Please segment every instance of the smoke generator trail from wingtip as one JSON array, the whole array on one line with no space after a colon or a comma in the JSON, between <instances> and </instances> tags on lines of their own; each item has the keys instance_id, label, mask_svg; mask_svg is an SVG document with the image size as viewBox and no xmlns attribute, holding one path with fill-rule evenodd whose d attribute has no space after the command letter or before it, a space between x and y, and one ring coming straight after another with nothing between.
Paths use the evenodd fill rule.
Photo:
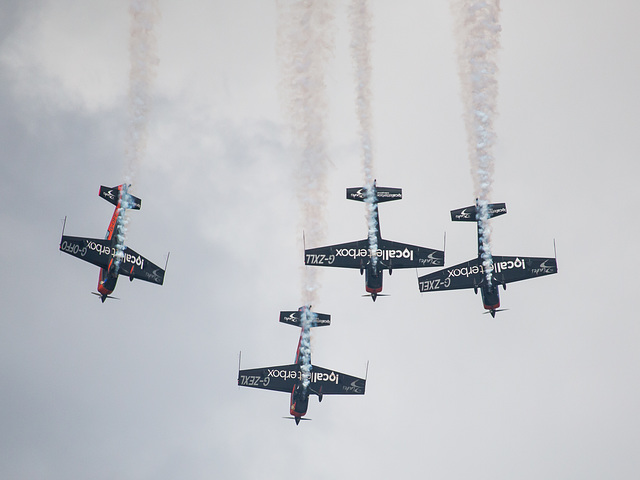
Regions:
<instances>
[{"instance_id":1,"label":"smoke generator trail from wingtip","mask_svg":"<svg viewBox=\"0 0 640 480\"><path fill-rule=\"evenodd\" d=\"M377 242L376 217L377 211L374 204L375 200L373 188L373 166L372 121L373 117L371 103L371 80L372 72L370 47L372 35L372 17L369 0L352 0L349 6L349 19L351 35L351 53L355 70L356 84L356 110L360 128L359 132L362 151L362 159L365 187L365 201L368 230L369 248L370 252L376 252L378 248ZM372 254L371 259L374 266L377 262L377 256Z\"/></svg>"},{"instance_id":2,"label":"smoke generator trail from wingtip","mask_svg":"<svg viewBox=\"0 0 640 480\"><path fill-rule=\"evenodd\" d=\"M291 128L293 140L299 151L296 173L298 201L301 206L301 224L309 245L319 245L324 240L325 232L326 173L329 168L326 135L326 123L328 108L325 80L327 65L333 54L334 6L332 1L313 2L309 0L303 1L279 0L277 4L278 10L278 53L281 75L280 93ZM319 287L317 269L304 267L302 285L303 303L308 305L315 302Z\"/></svg>"},{"instance_id":3,"label":"smoke generator trail from wingtip","mask_svg":"<svg viewBox=\"0 0 640 480\"><path fill-rule=\"evenodd\" d=\"M496 56L500 46L500 31L499 17L500 11L499 0L454 0L452 5L456 22L456 33L458 44L459 71L461 80L465 122L467 133L472 176L474 180L475 195L478 200L479 231L481 238L481 253L488 283L492 283L493 264L490 245L490 235L488 206L492 186L494 165L493 152L496 136L493 123L497 113L497 96L498 92Z\"/></svg>"},{"instance_id":4,"label":"smoke generator trail from wingtip","mask_svg":"<svg viewBox=\"0 0 640 480\"><path fill-rule=\"evenodd\" d=\"M116 229L117 240L116 245L116 269L118 268L125 249L125 240L129 221L126 211L130 204L131 200L127 189L133 182L146 153L149 115L152 102L151 87L156 75L156 71L158 63L157 44L154 31L155 25L160 16L158 0L130 0L129 10L131 23L129 44L130 62L128 105L128 124L125 141L125 185L120 191L121 208L118 214Z\"/></svg>"}]
</instances>

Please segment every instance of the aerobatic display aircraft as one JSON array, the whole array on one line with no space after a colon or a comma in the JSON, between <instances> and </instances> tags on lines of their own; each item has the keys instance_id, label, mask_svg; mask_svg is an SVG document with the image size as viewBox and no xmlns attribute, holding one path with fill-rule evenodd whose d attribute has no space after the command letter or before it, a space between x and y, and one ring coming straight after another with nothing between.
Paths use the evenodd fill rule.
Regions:
<instances>
[{"instance_id":1,"label":"aerobatic display aircraft","mask_svg":"<svg viewBox=\"0 0 640 480\"><path fill-rule=\"evenodd\" d=\"M480 212L479 201L475 201L477 205L451 211L451 221L476 222L478 231L478 257L471 260L418 278L419 288L421 292L462 289L473 288L475 293L481 291L484 308L494 317L500 306L499 292L498 288L501 284L505 290L508 283L542 276L557 273L557 263L555 258L500 256L491 255L493 270L491 276L491 283L487 278L482 256L482 246ZM505 203L488 204L488 219L507 213Z\"/></svg>"},{"instance_id":2,"label":"aerobatic display aircraft","mask_svg":"<svg viewBox=\"0 0 640 480\"><path fill-rule=\"evenodd\" d=\"M306 353L307 359L302 351L305 331L305 322L309 322L307 328L319 326L330 325L330 315L315 313L311 312L310 306L304 306L295 311L286 311L280 312L280 322L302 327L294 364L243 370L239 369L238 385L290 393L290 411L291 417L298 424L307 411L310 394L317 395L320 403L325 395L364 395L366 379L350 376L339 372L316 366L311 364L310 353Z\"/></svg>"},{"instance_id":3,"label":"aerobatic display aircraft","mask_svg":"<svg viewBox=\"0 0 640 480\"><path fill-rule=\"evenodd\" d=\"M99 296L103 302L108 298L116 298L110 296L114 289L119 275L126 275L132 282L134 278L161 285L163 284L165 271L128 247L122 244L122 230L126 209L140 210L141 206L141 199L129 194L127 184L110 188L101 185L98 195L116 206L104 239L67 236L63 233L59 249L64 252L100 267L99 279L97 291L92 293ZM118 241L119 234L121 239L119 245Z\"/></svg>"},{"instance_id":4,"label":"aerobatic display aircraft","mask_svg":"<svg viewBox=\"0 0 640 480\"><path fill-rule=\"evenodd\" d=\"M337 267L359 269L361 274L365 273L365 289L374 302L382 290L383 284L383 271L388 269L390 276L394 269L444 266L444 251L386 240L381 237L378 210L378 203L402 199L402 188L377 187L375 180L368 201L366 187L347 188L346 193L347 199L365 202L371 202L373 211L373 229L375 233L368 238L358 241L309 249L305 249L305 265Z\"/></svg>"}]
</instances>

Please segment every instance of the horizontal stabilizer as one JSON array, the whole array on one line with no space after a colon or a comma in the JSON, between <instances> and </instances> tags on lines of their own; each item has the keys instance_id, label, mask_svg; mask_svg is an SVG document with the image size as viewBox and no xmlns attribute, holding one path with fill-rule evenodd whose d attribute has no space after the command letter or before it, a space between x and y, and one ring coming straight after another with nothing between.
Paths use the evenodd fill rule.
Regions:
<instances>
[{"instance_id":1,"label":"horizontal stabilizer","mask_svg":"<svg viewBox=\"0 0 640 480\"><path fill-rule=\"evenodd\" d=\"M384 187L374 187L374 202L379 203L389 201L402 199L402 188ZM366 187L354 187L352 188L347 188L346 198L351 200L362 201L366 200Z\"/></svg>"},{"instance_id":2,"label":"horizontal stabilizer","mask_svg":"<svg viewBox=\"0 0 640 480\"><path fill-rule=\"evenodd\" d=\"M451 211L451 221L459 221L476 222L477 220L478 207L476 205L467 207ZM507 213L506 204L504 203L488 204L488 218L492 218Z\"/></svg>"},{"instance_id":3,"label":"horizontal stabilizer","mask_svg":"<svg viewBox=\"0 0 640 480\"><path fill-rule=\"evenodd\" d=\"M129 209L140 210L141 206L141 199L130 194L126 191L125 184L113 187L100 186L99 196L116 206L118 206L122 190L122 196L128 198L128 202L123 202L122 206Z\"/></svg>"},{"instance_id":4,"label":"horizontal stabilizer","mask_svg":"<svg viewBox=\"0 0 640 480\"><path fill-rule=\"evenodd\" d=\"M306 307L302 307L296 311L281 311L279 321L288 324L300 327L302 327L302 317L304 310L307 310L311 321L311 327L326 326L330 325L331 319L331 315L312 312Z\"/></svg>"}]
</instances>

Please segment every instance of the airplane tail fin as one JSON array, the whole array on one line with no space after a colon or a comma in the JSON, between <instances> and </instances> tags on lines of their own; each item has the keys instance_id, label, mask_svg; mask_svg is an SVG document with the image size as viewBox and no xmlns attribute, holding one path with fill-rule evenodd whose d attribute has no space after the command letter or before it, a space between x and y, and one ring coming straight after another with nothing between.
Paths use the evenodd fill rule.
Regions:
<instances>
[{"instance_id":1,"label":"airplane tail fin","mask_svg":"<svg viewBox=\"0 0 640 480\"><path fill-rule=\"evenodd\" d=\"M310 307L304 306L295 311L281 311L279 320L280 322L300 327L302 327L302 315L305 310L312 316L312 322L311 327L324 326L330 325L331 319L330 315L326 314L311 312Z\"/></svg>"},{"instance_id":2,"label":"airplane tail fin","mask_svg":"<svg viewBox=\"0 0 640 480\"><path fill-rule=\"evenodd\" d=\"M141 206L141 199L132 195L127 192L128 186L125 184L114 187L101 186L99 192L99 196L103 198L114 205L117 206L121 196L126 194L129 198L128 206L125 208L136 210L140 210Z\"/></svg>"},{"instance_id":3,"label":"airplane tail fin","mask_svg":"<svg viewBox=\"0 0 640 480\"><path fill-rule=\"evenodd\" d=\"M380 187L374 186L375 198L375 202L378 203L402 199L402 188L384 187ZM346 188L346 198L357 201L366 201L366 191L365 187Z\"/></svg>"},{"instance_id":4,"label":"airplane tail fin","mask_svg":"<svg viewBox=\"0 0 640 480\"><path fill-rule=\"evenodd\" d=\"M451 211L451 221L476 222L477 220L476 216L478 211L477 205L454 210ZM503 203L488 204L488 218L492 218L507 213L506 204Z\"/></svg>"}]
</instances>

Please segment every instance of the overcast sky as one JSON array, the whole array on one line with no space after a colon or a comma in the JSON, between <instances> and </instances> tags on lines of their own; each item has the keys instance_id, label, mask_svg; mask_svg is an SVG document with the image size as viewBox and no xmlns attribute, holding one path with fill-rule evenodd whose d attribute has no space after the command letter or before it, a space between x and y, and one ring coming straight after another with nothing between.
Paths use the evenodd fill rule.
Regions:
<instances>
[{"instance_id":1,"label":"overcast sky","mask_svg":"<svg viewBox=\"0 0 640 480\"><path fill-rule=\"evenodd\" d=\"M506 202L509 214L493 220L493 253L498 255L553 256L556 239L559 274L509 285L501 297L505 311L491 319L472 290L419 294L415 270L399 270L385 277L384 296L375 303L364 297L364 279L357 271L324 268L316 311L332 314L332 325L312 334L313 363L360 377L370 361L366 396L311 398L308 418L298 426L288 419L288 395L236 386L239 350L244 368L292 363L300 330L278 323L278 311L298 308L303 257L295 156L278 92L277 13L275 1L160 1L161 18L156 25L159 63L153 93L147 153L132 192L143 199L142 210L131 212L127 244L158 265L172 251L164 286L121 279L114 294L121 299L101 303L94 295L99 269L57 251L64 216L68 235L103 237L113 208L97 196L99 186L122 184L127 117L129 16L126 1L3 0L0 21L0 299L0 477L14 479L171 479L392 478L477 479L636 479L640 470L640 385L638 380L640 328L637 311L640 224L633 214L639 201L640 101L639 3L630 0L502 2L496 158L492 201ZM403 200L380 206L382 235L392 240L441 249L445 230L447 266L475 256L475 227L451 222L448 211L474 203L453 34L453 17L448 2L373 1L372 67L374 173L379 185L403 188ZM336 7L335 48L327 78L329 167L327 174L326 237L328 244L363 239L367 230L362 204L345 201L345 188L362 185L346 8Z\"/></svg>"}]
</instances>

